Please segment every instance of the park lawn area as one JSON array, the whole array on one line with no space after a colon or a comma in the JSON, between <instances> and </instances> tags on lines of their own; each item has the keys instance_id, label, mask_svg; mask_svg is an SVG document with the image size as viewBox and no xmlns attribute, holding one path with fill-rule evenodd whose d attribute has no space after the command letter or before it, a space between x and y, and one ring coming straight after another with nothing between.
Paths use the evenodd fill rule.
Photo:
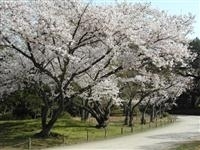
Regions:
<instances>
[{"instance_id":1,"label":"park lawn area","mask_svg":"<svg viewBox=\"0 0 200 150\"><path fill-rule=\"evenodd\" d=\"M200 150L200 141L194 141L192 142L188 142L181 144L175 148L171 150Z\"/></svg>"},{"instance_id":2,"label":"park lawn area","mask_svg":"<svg viewBox=\"0 0 200 150\"><path fill-rule=\"evenodd\" d=\"M169 118L158 119L156 126L156 122L151 124L147 123L146 125L139 125L139 118L134 119L135 125L132 129L129 127L123 125L123 121L124 117L111 117L109 125L106 129L96 129L95 126L96 124L94 119L92 118L85 122L80 122L80 118L62 117L57 122L54 126L52 130L54 136L46 139L39 139L34 138L34 134L40 131L40 119L30 120L24 120L4 121L0 121L0 150L19 149L28 149L28 144L31 137L31 149L38 149L66 144L67 145L85 142L90 141L99 140L107 138L111 138L123 135L125 135L139 132L169 123Z\"/></svg>"}]
</instances>

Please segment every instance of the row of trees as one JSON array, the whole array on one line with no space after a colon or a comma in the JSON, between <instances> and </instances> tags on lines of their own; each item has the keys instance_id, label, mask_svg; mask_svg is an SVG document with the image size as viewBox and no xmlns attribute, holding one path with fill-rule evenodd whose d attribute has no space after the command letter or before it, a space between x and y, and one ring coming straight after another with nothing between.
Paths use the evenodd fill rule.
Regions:
<instances>
[{"instance_id":1,"label":"row of trees","mask_svg":"<svg viewBox=\"0 0 200 150\"><path fill-rule=\"evenodd\" d=\"M193 112L188 112L184 110L192 110L197 109L199 108L200 100L200 94L199 96L200 90L200 74L199 70L200 66L200 40L197 38L194 39L194 40L189 43L189 48L192 52L196 53L197 56L195 58L191 63L190 68L185 68L181 69L184 70L181 72L183 76L189 76L193 77L193 82L192 86L180 95L180 97L178 97L177 102L178 106L173 110L176 110L183 111L183 113L191 113Z\"/></svg>"},{"instance_id":2,"label":"row of trees","mask_svg":"<svg viewBox=\"0 0 200 150\"><path fill-rule=\"evenodd\" d=\"M177 74L176 68L186 67L193 59L195 55L188 50L188 41L187 36L192 30L192 24L194 17L190 15L180 16L172 16L163 11L161 11L151 8L149 4L129 4L123 3L110 6L96 6L84 3L77 0L54 0L50 1L36 1L32 2L28 1L19 1L15 3L5 2L0 3L0 69L0 94L2 99L2 103L4 103L3 95L8 95L14 92L25 89L33 89L36 94L41 100L41 115L42 131L36 135L44 137L49 136L51 129L61 114L69 104L80 107L91 114L98 121L98 127L106 127L112 104L119 105L123 102L126 112L126 124L133 125L133 113L135 108L139 105L143 105L143 122L145 122L144 115L149 108L152 108L152 120L155 115L155 108L160 108L160 111L168 108L174 103L174 99L190 84L191 78Z\"/></svg>"}]
</instances>

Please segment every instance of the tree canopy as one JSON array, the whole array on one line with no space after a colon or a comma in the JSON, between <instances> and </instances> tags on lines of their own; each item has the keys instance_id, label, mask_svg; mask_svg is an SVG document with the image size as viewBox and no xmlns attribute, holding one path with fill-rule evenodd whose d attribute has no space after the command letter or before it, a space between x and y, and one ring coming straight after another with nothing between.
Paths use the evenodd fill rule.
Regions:
<instances>
[{"instance_id":1,"label":"tree canopy","mask_svg":"<svg viewBox=\"0 0 200 150\"><path fill-rule=\"evenodd\" d=\"M160 100L160 95L166 98L170 95L175 95L177 89L184 90L186 84L190 82L190 78L176 77L173 68L177 66L187 66L189 60L193 59L193 55L188 49L188 40L187 36L192 30L192 24L194 17L190 15L171 16L166 12L154 9L148 4L135 4L131 5L124 3L107 7L105 6L94 6L75 0L54 0L50 1L20 1L12 3L6 1L0 3L0 44L3 49L0 53L1 66L0 83L0 95L22 89L29 85L33 86L42 100L42 130L39 136L47 136L58 117L63 111L67 103L72 100L77 96L85 98L89 90L93 90L89 98L95 101L104 102L105 97L110 98L114 101L120 102L118 81L139 83L142 92L153 91L160 89L159 93L151 99L156 102ZM119 77L118 73L124 73L130 71L136 72L134 76L128 77ZM52 117L49 121L46 115L50 108L54 109ZM168 69L169 75L165 76L160 72ZM177 86L171 86L175 89L163 90L172 84Z\"/></svg>"}]
</instances>

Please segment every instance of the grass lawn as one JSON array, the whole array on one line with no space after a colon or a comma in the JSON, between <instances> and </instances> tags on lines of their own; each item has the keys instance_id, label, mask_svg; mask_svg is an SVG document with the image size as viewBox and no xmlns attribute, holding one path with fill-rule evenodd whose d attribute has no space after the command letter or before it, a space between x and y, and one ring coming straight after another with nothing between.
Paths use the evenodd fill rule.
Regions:
<instances>
[{"instance_id":1,"label":"grass lawn","mask_svg":"<svg viewBox=\"0 0 200 150\"><path fill-rule=\"evenodd\" d=\"M106 138L116 137L118 136L130 134L147 130L148 129L156 127L156 123L150 123L152 124L147 123L146 125L139 125L139 118L134 120L136 124L132 129L129 127L123 125L123 117L111 117L109 125L106 129L96 129L95 126L96 125L95 120L91 118L86 122L81 122L79 118L61 117L53 127L52 132L59 135L56 137L52 137L45 139L39 139L33 138L34 134L40 131L40 119L34 120L27 120L5 121L0 121L0 150L19 149L28 149L28 143L29 136L31 139L31 149L37 149L65 144L67 145L89 141L98 140ZM157 127L168 123L169 118L164 118L157 121Z\"/></svg>"},{"instance_id":2,"label":"grass lawn","mask_svg":"<svg viewBox=\"0 0 200 150\"><path fill-rule=\"evenodd\" d=\"M190 142L182 144L171 150L200 150L200 141L193 141L195 142Z\"/></svg>"}]
</instances>

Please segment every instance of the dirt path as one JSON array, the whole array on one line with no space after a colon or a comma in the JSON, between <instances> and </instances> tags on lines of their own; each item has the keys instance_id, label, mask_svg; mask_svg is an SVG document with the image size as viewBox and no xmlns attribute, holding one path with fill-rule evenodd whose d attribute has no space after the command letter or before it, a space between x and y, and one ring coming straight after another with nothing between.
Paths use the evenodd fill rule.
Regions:
<instances>
[{"instance_id":1,"label":"dirt path","mask_svg":"<svg viewBox=\"0 0 200 150\"><path fill-rule=\"evenodd\" d=\"M200 137L200 116L178 116L178 118L177 122L168 126L161 128L154 129L146 132L130 135L117 138L100 141L86 143L69 146L58 147L49 149L50 150L96 150L128 150L160 150L165 149L165 150L177 143L194 139Z\"/></svg>"}]
</instances>

